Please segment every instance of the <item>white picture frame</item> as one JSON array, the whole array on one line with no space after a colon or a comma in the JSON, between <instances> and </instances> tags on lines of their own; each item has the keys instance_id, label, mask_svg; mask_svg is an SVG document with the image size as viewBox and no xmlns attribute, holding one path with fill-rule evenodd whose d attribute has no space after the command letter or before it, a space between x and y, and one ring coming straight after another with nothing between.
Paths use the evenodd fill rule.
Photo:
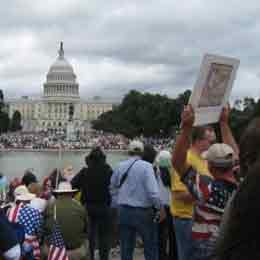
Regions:
<instances>
[{"instance_id":1,"label":"white picture frame","mask_svg":"<svg viewBox=\"0 0 260 260\"><path fill-rule=\"evenodd\" d=\"M195 119L194 126L203 125L214 123L219 121L220 114L223 108L228 102L228 101L240 62L238 59L227 57L209 54L205 54L202 61L199 74L190 98L188 103L191 104L195 112Z\"/></svg>"}]
</instances>

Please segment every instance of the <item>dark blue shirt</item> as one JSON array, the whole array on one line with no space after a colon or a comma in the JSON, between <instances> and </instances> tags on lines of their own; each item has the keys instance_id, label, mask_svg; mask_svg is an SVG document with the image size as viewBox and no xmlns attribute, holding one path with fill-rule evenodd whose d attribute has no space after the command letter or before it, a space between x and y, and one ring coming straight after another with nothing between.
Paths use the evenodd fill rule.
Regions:
<instances>
[{"instance_id":1,"label":"dark blue shirt","mask_svg":"<svg viewBox=\"0 0 260 260\"><path fill-rule=\"evenodd\" d=\"M0 252L4 253L13 247L18 244L18 241L15 230L14 230L3 211L0 208Z\"/></svg>"}]
</instances>

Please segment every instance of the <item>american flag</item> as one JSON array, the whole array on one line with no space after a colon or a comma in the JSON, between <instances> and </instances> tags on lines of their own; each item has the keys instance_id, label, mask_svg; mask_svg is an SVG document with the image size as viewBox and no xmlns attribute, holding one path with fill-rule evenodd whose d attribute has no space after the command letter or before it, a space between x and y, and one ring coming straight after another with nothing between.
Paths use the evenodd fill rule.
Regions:
<instances>
[{"instance_id":1,"label":"american flag","mask_svg":"<svg viewBox=\"0 0 260 260\"><path fill-rule=\"evenodd\" d=\"M48 260L69 260L66 249L65 245L60 228L56 220L54 220L52 232L49 237L48 240L50 246L49 249Z\"/></svg>"}]
</instances>

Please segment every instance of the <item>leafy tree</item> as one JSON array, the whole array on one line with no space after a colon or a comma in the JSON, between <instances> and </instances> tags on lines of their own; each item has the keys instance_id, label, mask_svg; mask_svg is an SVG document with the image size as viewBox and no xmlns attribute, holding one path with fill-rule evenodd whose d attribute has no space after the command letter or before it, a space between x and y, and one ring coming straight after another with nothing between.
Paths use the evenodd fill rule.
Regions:
<instances>
[{"instance_id":1,"label":"leafy tree","mask_svg":"<svg viewBox=\"0 0 260 260\"><path fill-rule=\"evenodd\" d=\"M246 97L245 97L243 102L244 112L248 112L249 113L253 111L255 107L255 102L254 98Z\"/></svg>"},{"instance_id":2,"label":"leafy tree","mask_svg":"<svg viewBox=\"0 0 260 260\"><path fill-rule=\"evenodd\" d=\"M180 113L184 104L187 104L187 101L190 95L190 91L186 91L176 99L171 99L166 96L155 94L145 93L143 94L135 90L131 90L124 98L121 104L114 110L101 115L98 119L93 122L93 127L97 130L101 130L116 133L120 133L132 138L133 137L143 135L148 137L151 136L167 136L171 135L171 130L177 127L180 121Z\"/></svg>"},{"instance_id":3,"label":"leafy tree","mask_svg":"<svg viewBox=\"0 0 260 260\"><path fill-rule=\"evenodd\" d=\"M0 112L0 134L3 133L7 132L8 131L10 122L8 114L5 112Z\"/></svg>"},{"instance_id":4,"label":"leafy tree","mask_svg":"<svg viewBox=\"0 0 260 260\"><path fill-rule=\"evenodd\" d=\"M4 95L2 90L0 88L0 111L1 113L4 106Z\"/></svg>"},{"instance_id":5,"label":"leafy tree","mask_svg":"<svg viewBox=\"0 0 260 260\"><path fill-rule=\"evenodd\" d=\"M4 96L3 92L0 88L0 134L3 133L7 132L9 127L9 120L10 122L8 114L5 110L4 107L5 109Z\"/></svg>"},{"instance_id":6,"label":"leafy tree","mask_svg":"<svg viewBox=\"0 0 260 260\"><path fill-rule=\"evenodd\" d=\"M242 100L241 99L237 99L236 101L235 99L234 105L234 109L238 110L242 110Z\"/></svg>"},{"instance_id":7,"label":"leafy tree","mask_svg":"<svg viewBox=\"0 0 260 260\"><path fill-rule=\"evenodd\" d=\"M137 136L143 135L148 137L152 136L153 137L172 136L175 131L179 128L180 122L180 116L183 109L183 106L187 104L192 91L188 90L179 95L175 100L162 95L146 93L143 94L135 90L132 90L126 95L121 104L112 111L102 114L98 119L93 122L94 129L115 133L120 133L131 138ZM236 100L230 114L230 125L236 139L238 141L244 129L254 117L260 116L260 99L256 102L254 98L246 97L247 98ZM217 132L220 132L217 126Z\"/></svg>"},{"instance_id":8,"label":"leafy tree","mask_svg":"<svg viewBox=\"0 0 260 260\"><path fill-rule=\"evenodd\" d=\"M259 100L255 103L254 112L254 117L260 117L260 99L257 99Z\"/></svg>"},{"instance_id":9,"label":"leafy tree","mask_svg":"<svg viewBox=\"0 0 260 260\"><path fill-rule=\"evenodd\" d=\"M21 113L17 110L16 110L13 115L12 117L10 129L12 131L17 131L22 129L21 122Z\"/></svg>"},{"instance_id":10,"label":"leafy tree","mask_svg":"<svg viewBox=\"0 0 260 260\"><path fill-rule=\"evenodd\" d=\"M230 118L230 125L233 133L237 141L239 141L239 139L242 133L249 123L254 117L260 116L260 100L257 101L257 102L253 99L255 98L246 97L242 100L235 101L234 106L231 111Z\"/></svg>"}]
</instances>

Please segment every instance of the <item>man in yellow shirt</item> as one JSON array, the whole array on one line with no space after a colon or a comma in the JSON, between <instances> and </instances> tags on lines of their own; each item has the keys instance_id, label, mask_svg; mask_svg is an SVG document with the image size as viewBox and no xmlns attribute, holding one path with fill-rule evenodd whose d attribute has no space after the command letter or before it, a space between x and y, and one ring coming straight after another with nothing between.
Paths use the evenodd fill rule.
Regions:
<instances>
[{"instance_id":1,"label":"man in yellow shirt","mask_svg":"<svg viewBox=\"0 0 260 260\"><path fill-rule=\"evenodd\" d=\"M188 260L191 255L192 237L191 238L192 230L193 199L191 195L188 191L186 187L180 180L179 175L174 171L171 176L172 178L171 182L172 184L172 195L171 212L173 216L177 244L178 256L178 260ZM210 145L216 142L216 136L213 128L206 126L208 127L197 127L193 129L192 140L191 146L188 152L187 159L187 164L191 165L197 171L206 175L208 175L208 169L207 162L201 158L201 154L208 149Z\"/></svg>"}]
</instances>

